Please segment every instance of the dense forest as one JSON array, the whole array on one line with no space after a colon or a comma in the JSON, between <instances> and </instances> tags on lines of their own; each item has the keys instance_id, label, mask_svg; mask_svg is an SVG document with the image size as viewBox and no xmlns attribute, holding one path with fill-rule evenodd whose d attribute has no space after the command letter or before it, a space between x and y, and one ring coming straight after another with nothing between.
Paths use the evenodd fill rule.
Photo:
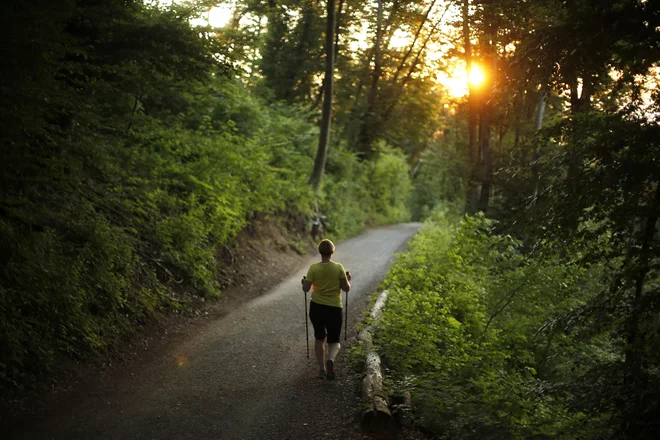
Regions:
<instances>
[{"instance_id":1,"label":"dense forest","mask_svg":"<svg viewBox=\"0 0 660 440\"><path fill-rule=\"evenodd\" d=\"M193 297L218 298L225 286L223 256L246 227L262 220L309 236L320 223L334 240L356 235L366 227L412 220L427 222L384 282L394 291L377 339L390 372L390 388L413 390L418 427L436 438L482 438L648 439L660 436L660 295L657 220L660 215L659 112L660 2L653 0L388 0L267 1L9 0L0 19L2 31L0 205L0 387L5 395L38 385L60 358L83 359L112 348L142 325L165 314L185 311Z\"/></svg>"}]
</instances>

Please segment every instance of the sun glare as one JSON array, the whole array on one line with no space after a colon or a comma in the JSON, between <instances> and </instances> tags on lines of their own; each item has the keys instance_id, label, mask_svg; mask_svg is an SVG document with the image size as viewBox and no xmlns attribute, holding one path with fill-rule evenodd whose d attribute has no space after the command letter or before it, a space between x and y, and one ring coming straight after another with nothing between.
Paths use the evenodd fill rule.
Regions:
<instances>
[{"instance_id":1,"label":"sun glare","mask_svg":"<svg viewBox=\"0 0 660 440\"><path fill-rule=\"evenodd\" d=\"M405 32L398 28L393 34L390 40L390 47L397 49L402 49L409 45L411 39L409 35Z\"/></svg>"},{"instance_id":2,"label":"sun glare","mask_svg":"<svg viewBox=\"0 0 660 440\"><path fill-rule=\"evenodd\" d=\"M482 84L485 80L485 74L482 68L477 65L473 65L469 73L468 78L469 84L473 86L478 86Z\"/></svg>"},{"instance_id":3,"label":"sun glare","mask_svg":"<svg viewBox=\"0 0 660 440\"><path fill-rule=\"evenodd\" d=\"M223 27L227 25L231 19L233 13L233 9L231 5L227 4L222 4L219 6L213 7L209 10L208 17L208 21L211 26L216 27Z\"/></svg>"},{"instance_id":4,"label":"sun glare","mask_svg":"<svg viewBox=\"0 0 660 440\"><path fill-rule=\"evenodd\" d=\"M436 75L437 82L441 84L452 98L461 98L468 94L468 82L464 62L459 61L448 66L446 70L439 71Z\"/></svg>"},{"instance_id":5,"label":"sun glare","mask_svg":"<svg viewBox=\"0 0 660 440\"><path fill-rule=\"evenodd\" d=\"M443 85L449 95L453 98L462 98L469 93L469 87L474 88L481 87L487 80L486 72L479 64L472 64L469 74L466 71L466 67L464 61L458 61L448 66L447 70L436 73L436 80Z\"/></svg>"}]
</instances>

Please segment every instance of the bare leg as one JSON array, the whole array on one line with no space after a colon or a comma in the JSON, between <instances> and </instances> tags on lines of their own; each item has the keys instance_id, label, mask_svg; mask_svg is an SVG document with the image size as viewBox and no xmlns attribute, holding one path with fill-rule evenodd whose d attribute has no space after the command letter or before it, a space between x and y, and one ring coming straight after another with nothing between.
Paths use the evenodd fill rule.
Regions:
<instances>
[{"instance_id":1,"label":"bare leg","mask_svg":"<svg viewBox=\"0 0 660 440\"><path fill-rule=\"evenodd\" d=\"M332 360L334 362L337 355L341 347L340 343L336 342L338 343L332 343L328 344L329 348L327 352L328 354L328 359Z\"/></svg>"},{"instance_id":2,"label":"bare leg","mask_svg":"<svg viewBox=\"0 0 660 440\"><path fill-rule=\"evenodd\" d=\"M317 360L318 365L320 370L324 370L325 368L325 363L324 359L325 355L325 339L316 339L315 342L315 352Z\"/></svg>"}]
</instances>

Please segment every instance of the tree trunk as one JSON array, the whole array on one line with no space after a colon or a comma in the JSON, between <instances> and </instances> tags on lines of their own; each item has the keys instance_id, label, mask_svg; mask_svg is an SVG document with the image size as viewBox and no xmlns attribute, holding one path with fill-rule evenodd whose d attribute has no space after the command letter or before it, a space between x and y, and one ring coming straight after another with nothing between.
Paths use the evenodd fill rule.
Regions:
<instances>
[{"instance_id":1,"label":"tree trunk","mask_svg":"<svg viewBox=\"0 0 660 440\"><path fill-rule=\"evenodd\" d=\"M536 117L534 129L536 134L542 127L546 103L546 93L543 87L542 87L539 94ZM538 166L538 162L540 158L540 149L538 145L534 152L532 163L532 172L535 185L533 196L533 202L537 199L540 185L540 175Z\"/></svg>"},{"instance_id":2,"label":"tree trunk","mask_svg":"<svg viewBox=\"0 0 660 440\"><path fill-rule=\"evenodd\" d=\"M318 147L313 171L308 182L316 192L319 189L326 162L331 123L334 77L334 26L335 4L334 0L327 0L326 52L326 56L324 97L323 104Z\"/></svg>"},{"instance_id":3,"label":"tree trunk","mask_svg":"<svg viewBox=\"0 0 660 440\"><path fill-rule=\"evenodd\" d=\"M135 115L136 115L140 100L141 95L137 95L135 96L134 97L134 104L132 110L131 115L128 126L126 132L127 137L129 135L134 123Z\"/></svg>"},{"instance_id":4,"label":"tree trunk","mask_svg":"<svg viewBox=\"0 0 660 440\"><path fill-rule=\"evenodd\" d=\"M335 37L334 46L334 62L336 63L339 51L339 38L341 23L341 18L343 10L344 0L340 0L335 20L335 30L334 39ZM316 98L315 103L313 107L315 109L320 105L325 89L325 81L323 81Z\"/></svg>"},{"instance_id":5,"label":"tree trunk","mask_svg":"<svg viewBox=\"0 0 660 440\"><path fill-rule=\"evenodd\" d=\"M358 148L360 152L367 156L371 153L371 144L373 140L373 126L376 122L377 118L376 111L376 103L378 91L378 85L382 71L382 48L381 48L383 29L382 30L383 20L383 0L378 0L377 7L377 23L376 36L374 44L374 68L371 77L371 85L368 97L366 114L364 116L358 137Z\"/></svg>"},{"instance_id":6,"label":"tree trunk","mask_svg":"<svg viewBox=\"0 0 660 440\"><path fill-rule=\"evenodd\" d=\"M383 16L381 28L382 29L381 36L381 47L388 48L390 47L391 40L397 28L394 24L398 15L400 10L405 2L403 2L400 0L394 0L391 5L389 12L385 18L385 13L384 9L382 16Z\"/></svg>"},{"instance_id":7,"label":"tree trunk","mask_svg":"<svg viewBox=\"0 0 660 440\"><path fill-rule=\"evenodd\" d=\"M536 117L534 129L536 133L538 131L542 128L546 103L546 93L543 87L542 87L539 93L539 97L538 101Z\"/></svg>"},{"instance_id":8,"label":"tree trunk","mask_svg":"<svg viewBox=\"0 0 660 440\"><path fill-rule=\"evenodd\" d=\"M477 180L478 163L479 161L477 147L477 116L476 99L473 88L468 80L468 96L467 100L468 114L468 148L470 164L469 165L470 172L466 193L466 206L465 211L470 214L475 212L478 191ZM463 0L462 10L464 50L465 54L466 71L468 78L472 67L472 49L470 37L469 16L469 0Z\"/></svg>"},{"instance_id":9,"label":"tree trunk","mask_svg":"<svg viewBox=\"0 0 660 440\"><path fill-rule=\"evenodd\" d=\"M588 79L584 78L581 93L579 93L578 81L578 77L575 75L569 78L571 113L574 115L587 112L590 108L591 88L591 84ZM573 149L569 149L566 155L566 162L567 175L566 179L568 187L580 188L579 176L581 172L580 159ZM571 215L566 226L570 230L577 230L579 223L579 219L577 215ZM575 138L570 144L575 145L580 145L580 140ZM568 205L564 209L571 210L574 208Z\"/></svg>"},{"instance_id":10,"label":"tree trunk","mask_svg":"<svg viewBox=\"0 0 660 440\"><path fill-rule=\"evenodd\" d=\"M339 38L341 27L341 23L344 4L346 0L340 0L339 2L336 19L335 28L334 56L336 61L338 56L339 48Z\"/></svg>"},{"instance_id":11,"label":"tree trunk","mask_svg":"<svg viewBox=\"0 0 660 440\"><path fill-rule=\"evenodd\" d=\"M490 114L490 109L484 105L480 116L479 139L479 148L481 155L481 173L481 191L478 204L478 210L486 214L489 206L489 199L492 186L493 167L492 166L492 158L490 146L490 133L491 129Z\"/></svg>"},{"instance_id":12,"label":"tree trunk","mask_svg":"<svg viewBox=\"0 0 660 440\"><path fill-rule=\"evenodd\" d=\"M383 291L379 296L371 312L372 324L366 328L360 333L359 338L365 350L365 371L361 389L362 405L362 418L361 422L363 430L377 435L377 438L384 439L394 438L395 429L394 422L388 403L388 396L383 384L383 379L380 356L374 346L372 338L378 321L382 315L382 310L387 300L388 291Z\"/></svg>"},{"instance_id":13,"label":"tree trunk","mask_svg":"<svg viewBox=\"0 0 660 440\"><path fill-rule=\"evenodd\" d=\"M424 51L425 51L429 41L432 37L438 27L442 22L447 11L450 5L448 5L439 20L435 22L429 33L424 40L422 46L417 53L406 75L401 82L397 92L391 103L383 113L380 122L381 127L387 122L392 112L400 100L400 99L403 94L406 85L411 78L417 66ZM393 79L393 83L397 79L401 69L403 68L403 60ZM430 11L430 8L426 15L431 12ZM414 38L417 39L417 34ZM406 54L406 58L409 54L409 53Z\"/></svg>"}]
</instances>

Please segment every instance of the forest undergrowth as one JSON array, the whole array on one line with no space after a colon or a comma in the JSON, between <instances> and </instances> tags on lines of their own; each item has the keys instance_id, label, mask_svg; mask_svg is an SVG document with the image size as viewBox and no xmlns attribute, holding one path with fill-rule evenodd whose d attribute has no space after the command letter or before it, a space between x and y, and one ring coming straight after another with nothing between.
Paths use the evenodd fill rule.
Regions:
<instances>
[{"instance_id":1,"label":"forest undergrowth","mask_svg":"<svg viewBox=\"0 0 660 440\"><path fill-rule=\"evenodd\" d=\"M604 287L604 267L598 265L586 266L544 247L528 248L512 236L498 232L497 222L481 215L467 216L448 215L446 209L438 208L426 221L423 227L391 269L384 284L391 292L377 336L377 342L389 372L388 386L394 394L412 390L415 424L434 438L469 439L565 439L608 438L616 427L615 395L610 394L618 385L597 375L604 369L614 370L624 360L616 348L622 343L616 335L576 324L579 313L595 300ZM595 384L603 389L588 391ZM578 245L570 251L580 252Z\"/></svg>"}]
</instances>

